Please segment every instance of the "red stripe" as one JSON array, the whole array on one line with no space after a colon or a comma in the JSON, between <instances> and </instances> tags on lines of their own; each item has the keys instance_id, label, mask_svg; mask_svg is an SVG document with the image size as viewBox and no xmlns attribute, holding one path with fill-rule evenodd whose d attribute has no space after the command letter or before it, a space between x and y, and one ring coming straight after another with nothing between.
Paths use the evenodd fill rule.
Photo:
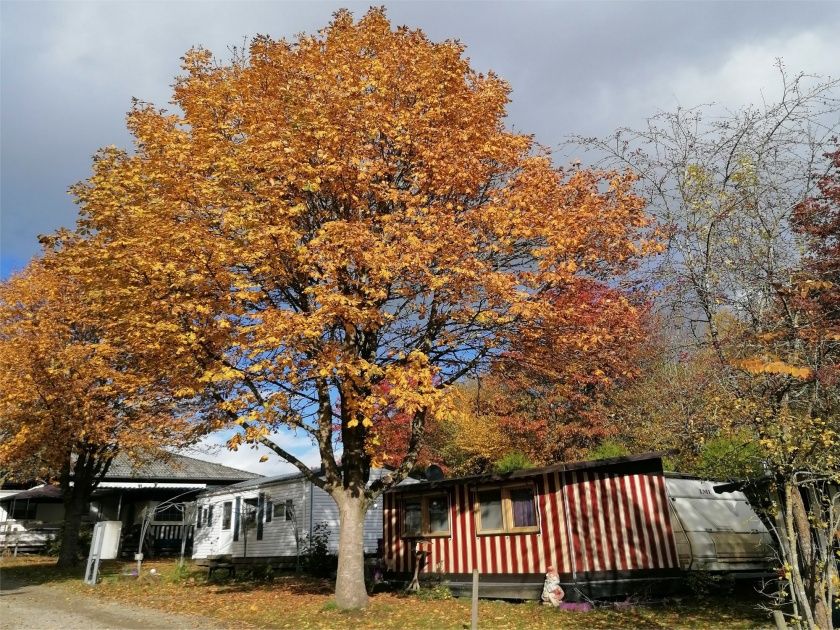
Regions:
<instances>
[{"instance_id":1,"label":"red stripe","mask_svg":"<svg viewBox=\"0 0 840 630\"><path fill-rule=\"evenodd\" d=\"M535 541L542 551L544 563L539 563L537 568L540 572L547 571L547 567L552 565L559 570L556 563L556 560L551 552L551 540L550 538L553 534L552 529L549 529L549 521L554 519L554 512L552 508L555 496L555 490L551 475L543 475L542 481L541 524L540 530L541 534Z\"/></svg>"},{"instance_id":2,"label":"red stripe","mask_svg":"<svg viewBox=\"0 0 840 630\"><path fill-rule=\"evenodd\" d=\"M383 498L383 515L384 525L383 529L385 558L385 564L388 569L393 569L391 562L393 540L391 534L391 511L390 507L391 495L386 494Z\"/></svg>"},{"instance_id":3,"label":"red stripe","mask_svg":"<svg viewBox=\"0 0 840 630\"><path fill-rule=\"evenodd\" d=\"M530 572L538 572L540 564L539 555L540 557L539 548L539 542L538 540L539 536L530 536L531 544L531 553Z\"/></svg>"},{"instance_id":4,"label":"red stripe","mask_svg":"<svg viewBox=\"0 0 840 630\"><path fill-rule=\"evenodd\" d=\"M547 564L552 564L558 572L566 572L569 570L564 559L564 550L562 528L564 525L561 504L561 498L562 486L558 483L559 479L556 473L551 475L549 481L552 488L550 505L552 520L552 531L547 533L554 538L554 557L547 560Z\"/></svg>"},{"instance_id":5,"label":"red stripe","mask_svg":"<svg viewBox=\"0 0 840 630\"><path fill-rule=\"evenodd\" d=\"M465 573L469 571L467 555L467 547L468 541L466 529L465 506L464 496L465 488L456 486L456 497L458 528L458 537L454 540L455 544L456 552L459 556L459 573Z\"/></svg>"},{"instance_id":6,"label":"red stripe","mask_svg":"<svg viewBox=\"0 0 840 630\"><path fill-rule=\"evenodd\" d=\"M628 543L621 518L620 509L620 490L616 483L616 477L611 474L608 478L610 500L614 515L614 520L613 529L615 533L617 546L616 557L616 567L620 570L628 570L626 558L626 548Z\"/></svg>"},{"instance_id":7,"label":"red stripe","mask_svg":"<svg viewBox=\"0 0 840 630\"><path fill-rule=\"evenodd\" d=\"M532 572L528 558L526 540L526 536L519 536L519 546L520 554L521 573L528 573Z\"/></svg>"},{"instance_id":8,"label":"red stripe","mask_svg":"<svg viewBox=\"0 0 840 630\"><path fill-rule=\"evenodd\" d=\"M632 499L630 491L629 476L624 475L617 480L620 485L620 494L621 504L624 520L624 529L627 540L630 553L630 564L629 569L637 569L642 566L638 554L639 546L633 535L633 520Z\"/></svg>"},{"instance_id":9,"label":"red stripe","mask_svg":"<svg viewBox=\"0 0 840 630\"><path fill-rule=\"evenodd\" d=\"M653 493L651 493L651 478L647 474L642 477L645 498L648 514L647 522L649 523L651 531L651 540L656 560L656 567L661 568L665 566L665 561L660 533L659 510Z\"/></svg>"},{"instance_id":10,"label":"red stripe","mask_svg":"<svg viewBox=\"0 0 840 630\"><path fill-rule=\"evenodd\" d=\"M662 556L657 539L656 528L654 524L655 512L653 505L651 505L649 493L650 489L648 483L649 477L646 475L640 475L640 480L642 492L642 499L645 505L645 522L650 538L650 545L656 558L654 566L658 568L663 567Z\"/></svg>"},{"instance_id":11,"label":"red stripe","mask_svg":"<svg viewBox=\"0 0 840 630\"><path fill-rule=\"evenodd\" d=\"M654 560L650 549L649 536L646 523L647 519L646 510L640 480L638 475L632 475L630 478L633 491L633 500L634 514L636 525L640 540L640 547L642 552L643 562L642 568L653 568L654 564Z\"/></svg>"},{"instance_id":12,"label":"red stripe","mask_svg":"<svg viewBox=\"0 0 840 630\"><path fill-rule=\"evenodd\" d=\"M469 520L471 533L470 540L473 563L472 569L476 569L482 571L483 567L479 560L479 553L480 543L479 543L476 528L475 511L473 503L473 495L467 488L469 512L471 516Z\"/></svg>"},{"instance_id":13,"label":"red stripe","mask_svg":"<svg viewBox=\"0 0 840 630\"><path fill-rule=\"evenodd\" d=\"M611 518L609 512L609 498L608 475L601 475L599 479L600 501L600 508L606 530L605 534L606 542L606 552L607 560L605 570L615 570L617 566L616 561L616 546L615 548L616 527Z\"/></svg>"},{"instance_id":14,"label":"red stripe","mask_svg":"<svg viewBox=\"0 0 840 630\"><path fill-rule=\"evenodd\" d=\"M555 472L553 482L556 487L554 509L554 533L556 541L556 552L558 567L556 567L558 571L568 572L572 571L573 566L571 561L570 542L567 538L569 530L567 524L568 515L565 506L563 477L559 474Z\"/></svg>"},{"instance_id":15,"label":"red stripe","mask_svg":"<svg viewBox=\"0 0 840 630\"><path fill-rule=\"evenodd\" d=\"M578 532L578 528L580 525L580 516L575 501L576 478L574 474L564 473L565 490L569 513L568 518L571 525L571 535L570 546L572 554L571 562L576 570L581 570L582 556Z\"/></svg>"},{"instance_id":16,"label":"red stripe","mask_svg":"<svg viewBox=\"0 0 840 630\"><path fill-rule=\"evenodd\" d=\"M591 494L591 483L589 473L585 472L580 474L585 481L581 484L581 509L585 516L585 533L582 543L585 547L589 570L596 570L596 549L601 541L598 538L596 525L593 521L592 506L594 499Z\"/></svg>"},{"instance_id":17,"label":"red stripe","mask_svg":"<svg viewBox=\"0 0 840 630\"><path fill-rule=\"evenodd\" d=\"M589 494L589 507L594 535L590 537L590 543L592 547L593 556L599 560L596 569L605 570L607 567L607 559L604 541L606 538L606 532L601 528L600 507L598 504L598 486L599 480L597 473L591 473L588 486Z\"/></svg>"},{"instance_id":18,"label":"red stripe","mask_svg":"<svg viewBox=\"0 0 840 630\"><path fill-rule=\"evenodd\" d=\"M660 559L660 567L664 568L669 566L666 547L667 541L662 520L662 507L659 496L658 489L654 475L650 475L646 477L646 483L650 497L652 513L651 514L651 521L655 531L657 550L658 555Z\"/></svg>"},{"instance_id":19,"label":"red stripe","mask_svg":"<svg viewBox=\"0 0 840 630\"><path fill-rule=\"evenodd\" d=\"M490 568L490 572L495 573L499 573L498 564L498 560L495 548L495 536L489 536L486 538L487 544L486 548L488 565Z\"/></svg>"},{"instance_id":20,"label":"red stripe","mask_svg":"<svg viewBox=\"0 0 840 630\"><path fill-rule=\"evenodd\" d=\"M664 527L667 535L667 542L671 560L669 567L675 567L678 565L676 545L671 521L670 508L670 503L665 485L664 477L657 475L657 483L659 490L659 495L662 499L663 505L662 514L664 523Z\"/></svg>"},{"instance_id":21,"label":"red stripe","mask_svg":"<svg viewBox=\"0 0 840 630\"><path fill-rule=\"evenodd\" d=\"M510 538L511 560L510 572L514 574L522 573L518 547L519 539L523 536L514 536Z\"/></svg>"},{"instance_id":22,"label":"red stripe","mask_svg":"<svg viewBox=\"0 0 840 630\"><path fill-rule=\"evenodd\" d=\"M465 534L464 547L469 546L469 557L465 567L465 572L471 572L477 565L475 558L475 523L470 498L469 490L465 487L463 490L464 512L463 516L465 528Z\"/></svg>"}]
</instances>

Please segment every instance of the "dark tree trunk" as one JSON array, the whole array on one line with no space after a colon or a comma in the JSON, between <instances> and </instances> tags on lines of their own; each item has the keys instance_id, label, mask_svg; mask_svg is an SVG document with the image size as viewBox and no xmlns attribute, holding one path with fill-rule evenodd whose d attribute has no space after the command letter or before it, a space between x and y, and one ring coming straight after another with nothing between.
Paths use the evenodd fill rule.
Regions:
<instances>
[{"instance_id":1,"label":"dark tree trunk","mask_svg":"<svg viewBox=\"0 0 840 630\"><path fill-rule=\"evenodd\" d=\"M64 491L64 522L61 532L62 536L57 566L65 568L74 567L79 563L79 538L82 521L93 488L89 488L86 493L84 487L74 486Z\"/></svg>"},{"instance_id":2,"label":"dark tree trunk","mask_svg":"<svg viewBox=\"0 0 840 630\"><path fill-rule=\"evenodd\" d=\"M64 521L57 565L58 567L69 568L79 564L79 547L80 532L92 493L101 479L106 473L114 456L113 450L106 447L90 447L82 450L73 462L70 454L60 474L60 486L62 491L64 507Z\"/></svg>"}]
</instances>

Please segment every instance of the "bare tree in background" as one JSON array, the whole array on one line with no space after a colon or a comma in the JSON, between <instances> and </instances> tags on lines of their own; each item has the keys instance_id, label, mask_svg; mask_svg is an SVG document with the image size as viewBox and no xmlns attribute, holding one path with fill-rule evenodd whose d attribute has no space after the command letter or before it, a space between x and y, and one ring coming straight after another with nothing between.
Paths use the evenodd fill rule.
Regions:
<instances>
[{"instance_id":1,"label":"bare tree in background","mask_svg":"<svg viewBox=\"0 0 840 630\"><path fill-rule=\"evenodd\" d=\"M658 313L674 327L667 355L672 361L704 357L717 364L719 384L734 397L739 408L721 423L721 430L747 430L746 437L760 445L759 456L777 500L774 506L789 617L798 627L831 628L837 525L836 489L840 478L840 407L837 403L840 366L840 334L827 318L825 295L837 291L837 277L817 274L812 260L838 239L836 232L800 229L796 212L811 200L825 197L833 164L828 158L840 132L840 81L801 74L790 76L779 62L781 93L778 100L723 113L711 105L659 113L641 130L623 128L607 139L575 138L573 142L597 153L605 168L630 170L640 178L640 187L667 238L668 249L650 270L652 282L661 289ZM818 202L820 227L830 204ZM735 416L744 424L732 427ZM685 392L688 400L698 392Z\"/></svg>"}]
</instances>

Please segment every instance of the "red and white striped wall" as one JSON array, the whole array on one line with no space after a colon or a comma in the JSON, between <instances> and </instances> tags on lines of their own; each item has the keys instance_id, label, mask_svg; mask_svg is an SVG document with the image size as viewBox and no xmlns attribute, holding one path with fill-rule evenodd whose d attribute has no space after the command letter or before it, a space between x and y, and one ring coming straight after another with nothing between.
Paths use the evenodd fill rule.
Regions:
<instances>
[{"instance_id":1,"label":"red and white striped wall","mask_svg":"<svg viewBox=\"0 0 840 630\"><path fill-rule=\"evenodd\" d=\"M560 573L576 573L678 568L678 562L671 526L664 480L661 474L613 474L578 471L546 473L533 478L536 489L539 533L475 535L475 487L459 484L448 487L450 506L450 536L432 537L421 543L428 554L423 571L456 574L470 573L475 569L484 574L522 574L545 573L550 565ZM413 571L414 560L410 542L401 538L401 491L387 493L384 498L384 539L386 568L390 571L401 573Z\"/></svg>"}]
</instances>

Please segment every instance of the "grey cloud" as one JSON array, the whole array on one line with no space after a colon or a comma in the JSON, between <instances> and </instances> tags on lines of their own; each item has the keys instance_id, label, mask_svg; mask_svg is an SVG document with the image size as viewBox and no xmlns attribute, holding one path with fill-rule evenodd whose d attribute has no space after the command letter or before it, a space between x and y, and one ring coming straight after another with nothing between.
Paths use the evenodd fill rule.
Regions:
<instances>
[{"instance_id":1,"label":"grey cloud","mask_svg":"<svg viewBox=\"0 0 840 630\"><path fill-rule=\"evenodd\" d=\"M196 2L8 2L2 2L2 179L0 190L0 251L3 276L37 251L36 235L74 222L75 208L65 189L89 173L91 155L102 145L126 146L131 141L124 129L124 115L133 96L165 106L182 53L199 43L225 58L228 46L241 44L244 38L261 32L280 38L321 28L341 3ZM810 32L818 42L832 43L840 26L840 5L829 3L758 3L526 2L480 3L405 2L388 5L392 22L423 28L432 39L460 38L475 69L492 69L509 81L514 89L508 122L551 146L571 133L602 134L624 124L635 124L658 108L670 108L714 89L719 100L727 101L727 91L740 96L731 76L718 74L738 49L754 45L769 68L776 53ZM345 3L359 16L368 4Z\"/></svg>"}]
</instances>

